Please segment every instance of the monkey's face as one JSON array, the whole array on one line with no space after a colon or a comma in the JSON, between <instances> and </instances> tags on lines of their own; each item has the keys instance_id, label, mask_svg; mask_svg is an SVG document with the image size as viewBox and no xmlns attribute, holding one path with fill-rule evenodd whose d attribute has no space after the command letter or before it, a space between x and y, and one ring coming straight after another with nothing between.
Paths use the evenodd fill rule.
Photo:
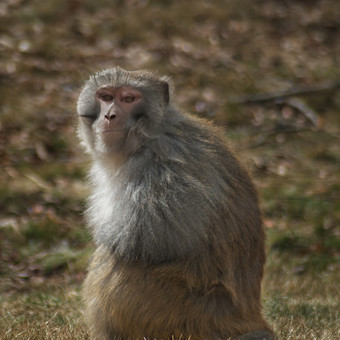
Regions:
<instances>
[{"instance_id":1,"label":"monkey's face","mask_svg":"<svg viewBox=\"0 0 340 340\"><path fill-rule=\"evenodd\" d=\"M169 83L165 79L157 77L152 73L141 71L125 71L119 68L105 70L93 76L85 85L79 97L77 110L80 118L79 135L83 143L94 156L107 155L128 155L142 145L146 139L153 138L159 133L169 101Z\"/></svg>"},{"instance_id":2,"label":"monkey's face","mask_svg":"<svg viewBox=\"0 0 340 340\"><path fill-rule=\"evenodd\" d=\"M127 86L125 86L118 88L107 86L103 86L98 89L96 93L96 99L100 105L100 111L96 126L98 135L105 148L109 150L118 150L122 148L126 141L127 132L130 130L132 124L142 115L143 107L143 96L141 92L134 88Z\"/></svg>"},{"instance_id":3,"label":"monkey's face","mask_svg":"<svg viewBox=\"0 0 340 340\"><path fill-rule=\"evenodd\" d=\"M93 125L93 131L94 131L97 143L96 147L104 151L118 151L124 148L127 139L128 133L141 115L143 110L143 96L141 92L134 88L127 86L120 87L118 88L110 86L102 86L97 91L95 95L96 102L99 103L99 113Z\"/></svg>"},{"instance_id":4,"label":"monkey's face","mask_svg":"<svg viewBox=\"0 0 340 340\"><path fill-rule=\"evenodd\" d=\"M130 86L114 87L110 85L105 85L98 88L94 95L94 103L93 107L87 106L93 110L81 112L79 114L83 131L86 130L86 134L85 138L90 138L90 144L97 151L104 153L116 153L127 147L127 138L132 129L143 114L145 104L142 92L137 89Z\"/></svg>"}]
</instances>

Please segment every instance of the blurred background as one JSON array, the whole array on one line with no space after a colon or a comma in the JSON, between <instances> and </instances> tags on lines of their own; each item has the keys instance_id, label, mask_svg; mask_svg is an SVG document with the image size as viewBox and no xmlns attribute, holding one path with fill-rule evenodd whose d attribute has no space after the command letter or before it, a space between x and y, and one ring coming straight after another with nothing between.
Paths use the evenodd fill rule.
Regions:
<instances>
[{"instance_id":1,"label":"blurred background","mask_svg":"<svg viewBox=\"0 0 340 340\"><path fill-rule=\"evenodd\" d=\"M340 4L338 0L193 0L181 1L161 0L72 0L66 1L2 0L0 6L0 339L86 339L88 335L82 321L80 289L93 248L83 217L87 193L86 176L89 160L78 145L76 134L76 102L82 85L93 72L118 65L129 70L148 68L171 76L176 84L176 101L182 109L212 120L226 128L226 134L239 156L249 167L259 191L267 235L267 265L264 282L263 299L265 314L281 339L340 339L337 322L339 318L340 180Z\"/></svg>"}]
</instances>

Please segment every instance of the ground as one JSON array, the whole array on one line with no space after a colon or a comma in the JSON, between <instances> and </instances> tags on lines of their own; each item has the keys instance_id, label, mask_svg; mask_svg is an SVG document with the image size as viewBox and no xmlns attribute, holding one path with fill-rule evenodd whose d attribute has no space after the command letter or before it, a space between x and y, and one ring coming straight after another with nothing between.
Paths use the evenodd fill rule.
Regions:
<instances>
[{"instance_id":1,"label":"ground","mask_svg":"<svg viewBox=\"0 0 340 340\"><path fill-rule=\"evenodd\" d=\"M339 328L340 170L340 101L339 90L340 38L339 29L340 7L337 0L262 0L214 1L97 0L45 1L3 0L0 5L0 154L1 158L0 191L0 339L84 339L88 337L81 315L82 306L80 290L88 260L93 250L93 244L84 223L83 213L87 194L86 173L89 161L83 154L76 137L76 100L83 83L93 71L118 65L128 69L150 68L171 76L176 84L176 101L182 109L213 120L226 128L226 134L240 157L249 167L260 194L267 236L267 261L263 289L263 301L266 317L281 339L318 339L331 340L340 338Z\"/></svg>"}]
</instances>

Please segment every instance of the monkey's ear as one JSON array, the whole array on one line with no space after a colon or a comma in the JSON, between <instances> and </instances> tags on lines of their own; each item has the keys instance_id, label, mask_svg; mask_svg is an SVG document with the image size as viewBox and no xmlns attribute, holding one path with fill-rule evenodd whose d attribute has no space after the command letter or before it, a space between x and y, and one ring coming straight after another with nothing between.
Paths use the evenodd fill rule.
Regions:
<instances>
[{"instance_id":1,"label":"monkey's ear","mask_svg":"<svg viewBox=\"0 0 340 340\"><path fill-rule=\"evenodd\" d=\"M171 77L167 76L162 76L158 79L160 80L160 85L162 89L163 95L164 100L166 105L168 105L171 99L174 95L174 85L172 81Z\"/></svg>"},{"instance_id":2,"label":"monkey's ear","mask_svg":"<svg viewBox=\"0 0 340 340\"><path fill-rule=\"evenodd\" d=\"M162 81L161 84L163 95L164 101L166 105L168 105L170 98L170 92L169 83L165 81Z\"/></svg>"}]
</instances>

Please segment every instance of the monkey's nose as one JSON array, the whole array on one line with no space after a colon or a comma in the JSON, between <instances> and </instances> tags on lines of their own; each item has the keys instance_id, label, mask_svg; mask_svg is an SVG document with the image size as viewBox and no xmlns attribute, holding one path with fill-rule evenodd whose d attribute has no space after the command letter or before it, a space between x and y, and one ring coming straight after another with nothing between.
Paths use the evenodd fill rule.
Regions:
<instances>
[{"instance_id":1,"label":"monkey's nose","mask_svg":"<svg viewBox=\"0 0 340 340\"><path fill-rule=\"evenodd\" d=\"M114 113L112 112L111 112L109 113L104 116L108 121L112 120L118 116Z\"/></svg>"}]
</instances>

